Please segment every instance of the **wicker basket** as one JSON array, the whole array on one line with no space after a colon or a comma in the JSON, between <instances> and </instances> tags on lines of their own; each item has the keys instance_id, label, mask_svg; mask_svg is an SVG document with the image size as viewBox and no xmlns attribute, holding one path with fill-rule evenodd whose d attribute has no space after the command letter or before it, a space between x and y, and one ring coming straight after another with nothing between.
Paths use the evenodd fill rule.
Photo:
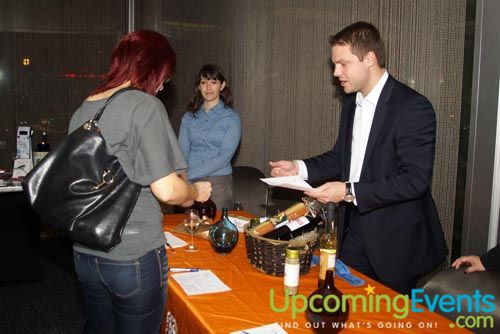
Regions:
<instances>
[{"instance_id":1,"label":"wicker basket","mask_svg":"<svg viewBox=\"0 0 500 334\"><path fill-rule=\"evenodd\" d=\"M260 236L254 235L249 231L249 227L245 226L245 236L247 257L253 267L267 274L277 276L283 276L284 274L285 253L290 241L281 241L272 239L264 238ZM300 248L300 275L307 274L310 270L311 262L316 241L306 245Z\"/></svg>"}]
</instances>

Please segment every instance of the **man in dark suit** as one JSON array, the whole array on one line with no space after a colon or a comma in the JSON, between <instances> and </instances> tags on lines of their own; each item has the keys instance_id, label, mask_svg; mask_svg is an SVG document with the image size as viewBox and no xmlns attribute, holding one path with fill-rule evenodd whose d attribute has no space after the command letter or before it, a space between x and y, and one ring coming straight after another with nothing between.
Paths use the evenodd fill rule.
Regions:
<instances>
[{"instance_id":1,"label":"man in dark suit","mask_svg":"<svg viewBox=\"0 0 500 334\"><path fill-rule=\"evenodd\" d=\"M415 286L419 275L429 271L446 258L447 250L442 229L430 189L435 147L436 120L432 105L426 98L390 76L385 69L385 47L377 29L369 23L357 22L330 37L334 76L338 79L346 94L343 100L338 140L332 150L318 156L304 160L270 162L272 176L299 175L313 184L328 181L316 189L305 194L324 202L340 203L338 234L340 245L340 259L350 266L400 292L407 293Z\"/></svg>"}]
</instances>

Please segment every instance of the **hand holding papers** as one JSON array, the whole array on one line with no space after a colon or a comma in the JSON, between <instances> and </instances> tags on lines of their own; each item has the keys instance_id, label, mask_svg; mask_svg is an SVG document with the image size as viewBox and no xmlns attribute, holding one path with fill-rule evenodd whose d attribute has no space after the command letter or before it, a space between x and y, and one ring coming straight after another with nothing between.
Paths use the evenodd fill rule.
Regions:
<instances>
[{"instance_id":1,"label":"hand holding papers","mask_svg":"<svg viewBox=\"0 0 500 334\"><path fill-rule=\"evenodd\" d=\"M203 271L174 274L173 273L172 277L182 288L187 295L190 296L204 294L221 292L230 291L231 289L220 280L212 271L208 270L201 270Z\"/></svg>"},{"instance_id":2,"label":"hand holding papers","mask_svg":"<svg viewBox=\"0 0 500 334\"><path fill-rule=\"evenodd\" d=\"M286 176L282 177L261 178L260 180L271 186L275 186L280 187L297 190L304 191L308 191L312 192L316 190L312 187L308 183L298 176Z\"/></svg>"}]
</instances>

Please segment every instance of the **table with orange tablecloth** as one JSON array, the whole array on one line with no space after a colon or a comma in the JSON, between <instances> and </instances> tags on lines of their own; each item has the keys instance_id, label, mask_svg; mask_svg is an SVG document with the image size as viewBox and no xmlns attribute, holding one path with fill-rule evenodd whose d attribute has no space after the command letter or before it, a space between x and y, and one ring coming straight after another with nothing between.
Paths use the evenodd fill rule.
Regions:
<instances>
[{"instance_id":1,"label":"table with orange tablecloth","mask_svg":"<svg viewBox=\"0 0 500 334\"><path fill-rule=\"evenodd\" d=\"M313 333L304 313L298 311L295 319L292 318L291 307L279 314L271 309L270 292L274 288L274 309L284 309L285 297L283 293L283 277L277 277L265 274L252 267L247 259L244 235L241 234L236 248L226 256L216 254L207 240L195 237L195 244L201 251L189 254L181 248L168 249L169 267L191 267L209 269L231 288L232 291L194 296L188 296L169 274L167 309L175 317L179 334L221 333L228 333L277 322L289 333ZM402 315L401 309L403 301L395 306L392 300L388 302L380 301L380 312L351 312L342 333L430 333L469 332L457 327L447 319L422 307L423 312L418 313L409 312L404 319L396 319L393 314ZM317 288L318 267L312 267L309 273L300 277L299 293L306 296ZM353 270L353 273L362 278L373 288L374 295L388 295L390 299L398 295L395 291ZM338 277L334 280L336 285L344 294L367 296L366 286L353 287ZM169 231L182 222L183 214L169 214L164 217L164 230ZM175 235L189 242L189 236L176 234ZM297 306L303 305L298 299ZM387 307L392 305L388 312Z\"/></svg>"}]
</instances>

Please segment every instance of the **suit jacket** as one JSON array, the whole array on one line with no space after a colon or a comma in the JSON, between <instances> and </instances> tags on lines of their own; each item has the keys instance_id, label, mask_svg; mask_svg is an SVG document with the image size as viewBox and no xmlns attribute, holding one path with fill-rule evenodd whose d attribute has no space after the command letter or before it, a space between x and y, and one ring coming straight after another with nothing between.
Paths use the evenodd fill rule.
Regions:
<instances>
[{"instance_id":1,"label":"suit jacket","mask_svg":"<svg viewBox=\"0 0 500 334\"><path fill-rule=\"evenodd\" d=\"M423 96L389 76L378 101L368 141L359 181L354 186L363 241L370 262L377 275L384 280L400 279L418 275L429 271L446 258L448 252L440 222L430 188L435 148L436 124L435 114L431 103ZM349 181L352 131L355 108L355 94L350 94L344 98L342 107L339 136L332 150L318 156L304 160L308 169L309 181L313 183L332 181ZM345 209L341 203L339 210L339 223L338 230L340 243L345 228L344 219Z\"/></svg>"}]
</instances>

